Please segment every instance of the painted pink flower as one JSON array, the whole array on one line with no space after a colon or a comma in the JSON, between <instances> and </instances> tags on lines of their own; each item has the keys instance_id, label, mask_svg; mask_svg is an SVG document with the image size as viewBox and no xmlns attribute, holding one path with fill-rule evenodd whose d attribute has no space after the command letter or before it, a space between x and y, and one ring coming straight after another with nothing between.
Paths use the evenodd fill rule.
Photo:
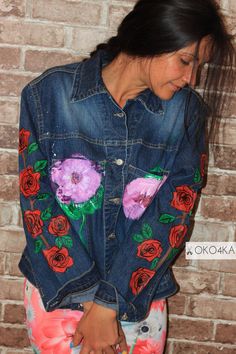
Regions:
<instances>
[{"instance_id":1,"label":"painted pink flower","mask_svg":"<svg viewBox=\"0 0 236 354\"><path fill-rule=\"evenodd\" d=\"M153 199L153 198L160 188L163 185L167 178L167 176L164 176L161 181L155 178L139 178L135 179L128 184L125 189L123 199L123 205L124 213L127 218L135 220L140 218Z\"/></svg>"},{"instance_id":2,"label":"painted pink flower","mask_svg":"<svg viewBox=\"0 0 236 354\"><path fill-rule=\"evenodd\" d=\"M45 339L41 346L43 352L53 353L68 354L70 351L70 344L72 341L78 322L74 317L69 318L58 320L60 319L56 317L54 321L52 317L48 322L48 326L42 327L43 335Z\"/></svg>"},{"instance_id":3,"label":"painted pink flower","mask_svg":"<svg viewBox=\"0 0 236 354\"><path fill-rule=\"evenodd\" d=\"M157 341L152 339L142 340L137 340L136 344L132 353L135 354L162 354L164 349L166 333L167 332L163 331L161 340Z\"/></svg>"},{"instance_id":4,"label":"painted pink flower","mask_svg":"<svg viewBox=\"0 0 236 354\"><path fill-rule=\"evenodd\" d=\"M81 155L79 155L79 158L69 158L62 161L56 162L52 168L51 172L51 176L52 182L56 183L58 187L56 191L56 195L61 202L66 204L70 204L70 202L78 203L82 203L87 201L96 194L101 182L101 174L96 170L96 166L90 160L86 159Z\"/></svg>"}]
</instances>

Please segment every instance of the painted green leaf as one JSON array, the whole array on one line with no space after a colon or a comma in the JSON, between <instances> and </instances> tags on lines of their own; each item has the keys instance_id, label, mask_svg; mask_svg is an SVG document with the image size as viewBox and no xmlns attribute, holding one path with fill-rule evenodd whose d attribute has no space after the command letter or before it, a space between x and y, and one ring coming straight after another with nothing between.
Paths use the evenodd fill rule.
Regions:
<instances>
[{"instance_id":1,"label":"painted green leaf","mask_svg":"<svg viewBox=\"0 0 236 354\"><path fill-rule=\"evenodd\" d=\"M197 183L199 183L201 180L201 176L199 168L195 170L194 178L194 182Z\"/></svg>"},{"instance_id":2,"label":"painted green leaf","mask_svg":"<svg viewBox=\"0 0 236 354\"><path fill-rule=\"evenodd\" d=\"M68 248L72 248L73 246L73 241L71 237L72 236L67 235L62 237L64 245Z\"/></svg>"},{"instance_id":3,"label":"painted green leaf","mask_svg":"<svg viewBox=\"0 0 236 354\"><path fill-rule=\"evenodd\" d=\"M57 237L55 241L55 243L58 248L62 248L63 246L63 241L62 237Z\"/></svg>"},{"instance_id":4,"label":"painted green leaf","mask_svg":"<svg viewBox=\"0 0 236 354\"><path fill-rule=\"evenodd\" d=\"M152 234L153 235L151 226L148 224L143 224L142 229L142 233L145 239L147 239L152 238Z\"/></svg>"},{"instance_id":5,"label":"painted green leaf","mask_svg":"<svg viewBox=\"0 0 236 354\"><path fill-rule=\"evenodd\" d=\"M164 171L158 164L157 166L150 170L150 172L158 173L162 173Z\"/></svg>"},{"instance_id":6,"label":"painted green leaf","mask_svg":"<svg viewBox=\"0 0 236 354\"><path fill-rule=\"evenodd\" d=\"M100 186L95 196L94 196L89 200L86 202L77 204L73 203L67 204L62 203L61 201L57 199L58 202L61 207L68 217L69 217L74 220L78 220L83 216L88 214L92 214L97 210L101 208L103 199L104 191L104 187Z\"/></svg>"},{"instance_id":7,"label":"painted green leaf","mask_svg":"<svg viewBox=\"0 0 236 354\"><path fill-rule=\"evenodd\" d=\"M47 173L43 170L41 171L40 172L41 177L46 176L47 176Z\"/></svg>"},{"instance_id":8,"label":"painted green leaf","mask_svg":"<svg viewBox=\"0 0 236 354\"><path fill-rule=\"evenodd\" d=\"M164 224L173 223L171 222L175 221L176 217L169 214L162 214L159 219L159 223L160 222Z\"/></svg>"},{"instance_id":9,"label":"painted green leaf","mask_svg":"<svg viewBox=\"0 0 236 354\"><path fill-rule=\"evenodd\" d=\"M47 160L41 160L37 161L34 165L34 170L35 172L39 172L43 170L47 165Z\"/></svg>"},{"instance_id":10,"label":"painted green leaf","mask_svg":"<svg viewBox=\"0 0 236 354\"><path fill-rule=\"evenodd\" d=\"M28 154L32 154L31 153L38 150L38 144L37 143L33 143L29 145L28 148Z\"/></svg>"},{"instance_id":11,"label":"painted green leaf","mask_svg":"<svg viewBox=\"0 0 236 354\"><path fill-rule=\"evenodd\" d=\"M57 247L62 248L64 245L67 248L71 248L73 246L73 242L71 236L67 235L65 236L61 236L56 238L55 243Z\"/></svg>"},{"instance_id":12,"label":"painted green leaf","mask_svg":"<svg viewBox=\"0 0 236 354\"><path fill-rule=\"evenodd\" d=\"M159 180L163 180L161 179L164 177L160 176L154 174L148 173L150 174L146 174L145 177L146 178L154 178Z\"/></svg>"},{"instance_id":13,"label":"painted green leaf","mask_svg":"<svg viewBox=\"0 0 236 354\"><path fill-rule=\"evenodd\" d=\"M40 253L40 252L43 248L43 241L41 239L37 239L35 242L35 250L34 250L36 254Z\"/></svg>"},{"instance_id":14,"label":"painted green leaf","mask_svg":"<svg viewBox=\"0 0 236 354\"><path fill-rule=\"evenodd\" d=\"M45 221L50 219L52 216L52 210L50 207L48 208L43 211L42 211L41 215L41 219Z\"/></svg>"},{"instance_id":15,"label":"painted green leaf","mask_svg":"<svg viewBox=\"0 0 236 354\"><path fill-rule=\"evenodd\" d=\"M143 242L144 240L144 239L143 235L139 234L134 234L133 236L133 240L139 243Z\"/></svg>"},{"instance_id":16,"label":"painted green leaf","mask_svg":"<svg viewBox=\"0 0 236 354\"><path fill-rule=\"evenodd\" d=\"M50 193L42 193L38 194L36 198L39 200L44 200L48 199L51 195Z\"/></svg>"},{"instance_id":17,"label":"painted green leaf","mask_svg":"<svg viewBox=\"0 0 236 354\"><path fill-rule=\"evenodd\" d=\"M152 262L151 266L151 270L155 269L156 266L159 260L159 258L155 258Z\"/></svg>"}]
</instances>

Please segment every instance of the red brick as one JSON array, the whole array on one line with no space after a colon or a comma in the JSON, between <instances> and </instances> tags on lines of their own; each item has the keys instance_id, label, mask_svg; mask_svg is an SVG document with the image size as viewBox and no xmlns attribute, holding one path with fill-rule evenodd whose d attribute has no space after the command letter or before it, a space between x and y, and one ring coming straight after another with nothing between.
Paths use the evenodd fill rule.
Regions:
<instances>
[{"instance_id":1,"label":"red brick","mask_svg":"<svg viewBox=\"0 0 236 354\"><path fill-rule=\"evenodd\" d=\"M29 341L27 333L27 330L24 328L18 328L6 327L0 326L0 345L3 346L10 347L23 348L27 346L29 346Z\"/></svg>"},{"instance_id":2,"label":"red brick","mask_svg":"<svg viewBox=\"0 0 236 354\"><path fill-rule=\"evenodd\" d=\"M25 69L32 72L41 72L48 68L58 65L60 65L75 62L80 60L80 58L69 53L58 52L42 51L34 51L28 50L26 53L25 65Z\"/></svg>"},{"instance_id":3,"label":"red brick","mask_svg":"<svg viewBox=\"0 0 236 354\"><path fill-rule=\"evenodd\" d=\"M94 34L94 29L88 28L74 28L72 34L72 41L71 48L76 51L80 53L89 53L95 49L97 45L98 44L106 41L106 39L110 38L111 34L106 31L102 30L96 30L96 37Z\"/></svg>"},{"instance_id":4,"label":"red brick","mask_svg":"<svg viewBox=\"0 0 236 354\"><path fill-rule=\"evenodd\" d=\"M192 340L199 341L204 341L211 340L213 336L213 331L214 329L213 322L207 321L187 319L179 317L180 318L174 318L170 317L169 320L169 325L168 336L169 338L182 339Z\"/></svg>"},{"instance_id":5,"label":"red brick","mask_svg":"<svg viewBox=\"0 0 236 354\"><path fill-rule=\"evenodd\" d=\"M231 146L231 145L235 146L236 142L236 120L232 119L231 119L227 121L227 124L225 124L222 120L222 122L219 128L219 135L214 141L215 144L222 144Z\"/></svg>"},{"instance_id":6,"label":"red brick","mask_svg":"<svg viewBox=\"0 0 236 354\"><path fill-rule=\"evenodd\" d=\"M19 68L20 64L20 49L16 48L1 47L0 50L0 69L14 69Z\"/></svg>"},{"instance_id":7,"label":"red brick","mask_svg":"<svg viewBox=\"0 0 236 354\"><path fill-rule=\"evenodd\" d=\"M11 124L16 124L18 121L18 109L19 105L18 102L4 101L0 101L0 123Z\"/></svg>"},{"instance_id":8,"label":"red brick","mask_svg":"<svg viewBox=\"0 0 236 354\"><path fill-rule=\"evenodd\" d=\"M235 354L235 348L224 347L223 345L218 345L210 344L206 345L199 343L195 343L187 342L189 343L179 342L175 342L173 345L173 353L176 354Z\"/></svg>"},{"instance_id":9,"label":"red brick","mask_svg":"<svg viewBox=\"0 0 236 354\"><path fill-rule=\"evenodd\" d=\"M0 277L0 299L3 300L23 300L23 279L19 280L8 278L8 279Z\"/></svg>"},{"instance_id":10,"label":"red brick","mask_svg":"<svg viewBox=\"0 0 236 354\"><path fill-rule=\"evenodd\" d=\"M191 241L208 241L208 242L212 241L219 242L224 241L228 241L230 237L233 238L233 230L231 226L224 223L218 223L214 220L215 221L208 221L210 220L202 221L196 220L194 227L193 233L191 237Z\"/></svg>"},{"instance_id":11,"label":"red brick","mask_svg":"<svg viewBox=\"0 0 236 354\"><path fill-rule=\"evenodd\" d=\"M32 354L34 353L32 349L30 348L26 349L25 347L22 351L20 350L14 350L10 349L3 353L6 354ZM1 354L1 351L0 353Z\"/></svg>"},{"instance_id":12,"label":"red brick","mask_svg":"<svg viewBox=\"0 0 236 354\"><path fill-rule=\"evenodd\" d=\"M219 273L196 271L192 271L188 269L184 269L176 268L174 272L175 277L180 287L181 293L193 294L208 293L216 294L218 291L219 277Z\"/></svg>"},{"instance_id":13,"label":"red brick","mask_svg":"<svg viewBox=\"0 0 236 354\"><path fill-rule=\"evenodd\" d=\"M21 253L10 253L6 255L6 269L5 273L12 276L18 276L23 277L23 276L19 269L18 265L21 257Z\"/></svg>"},{"instance_id":14,"label":"red brick","mask_svg":"<svg viewBox=\"0 0 236 354\"><path fill-rule=\"evenodd\" d=\"M0 251L6 252L21 253L25 245L25 239L24 232L23 230L19 231L13 230L9 230L1 229L1 234Z\"/></svg>"},{"instance_id":15,"label":"red brick","mask_svg":"<svg viewBox=\"0 0 236 354\"><path fill-rule=\"evenodd\" d=\"M3 320L5 323L9 323L16 324L14 323L23 324L25 321L25 309L23 305L7 304L4 307L4 315Z\"/></svg>"},{"instance_id":16,"label":"red brick","mask_svg":"<svg viewBox=\"0 0 236 354\"><path fill-rule=\"evenodd\" d=\"M51 47L55 48L64 46L64 29L60 26L53 25L25 22L15 22L7 21L9 22L2 21L0 24L0 41L3 43L22 45L26 44L30 45L34 45L46 47ZM44 2L44 8L47 9L47 8Z\"/></svg>"},{"instance_id":17,"label":"red brick","mask_svg":"<svg viewBox=\"0 0 236 354\"><path fill-rule=\"evenodd\" d=\"M219 219L225 221L236 221L236 198L231 197L226 199L221 197L214 196L214 198L202 198L201 203L201 215L205 217Z\"/></svg>"},{"instance_id":18,"label":"red brick","mask_svg":"<svg viewBox=\"0 0 236 354\"><path fill-rule=\"evenodd\" d=\"M224 274L223 280L222 283L222 294L228 296L236 297L236 274Z\"/></svg>"},{"instance_id":19,"label":"red brick","mask_svg":"<svg viewBox=\"0 0 236 354\"><path fill-rule=\"evenodd\" d=\"M0 17L11 16L20 17L24 16L25 12L25 0L9 0L7 1L1 1L0 4Z\"/></svg>"},{"instance_id":20,"label":"red brick","mask_svg":"<svg viewBox=\"0 0 236 354\"><path fill-rule=\"evenodd\" d=\"M7 125L0 125L0 147L3 148L18 149L18 127L15 127Z\"/></svg>"},{"instance_id":21,"label":"red brick","mask_svg":"<svg viewBox=\"0 0 236 354\"><path fill-rule=\"evenodd\" d=\"M185 311L186 297L186 296L178 294L172 296L167 299L168 306L168 310L169 314L172 314L183 315Z\"/></svg>"},{"instance_id":22,"label":"red brick","mask_svg":"<svg viewBox=\"0 0 236 354\"><path fill-rule=\"evenodd\" d=\"M45 0L38 0L33 2L33 18L46 19L50 20L71 23L76 23L76 25L95 25L93 26L99 25L100 21L101 13L102 8L100 4L94 3L73 2L69 1L59 0L52 0L47 2L47 6L45 6Z\"/></svg>"},{"instance_id":23,"label":"red brick","mask_svg":"<svg viewBox=\"0 0 236 354\"><path fill-rule=\"evenodd\" d=\"M2 74L4 73L0 74L0 96L18 96L25 85L34 78L33 76L29 76L13 74Z\"/></svg>"},{"instance_id":24,"label":"red brick","mask_svg":"<svg viewBox=\"0 0 236 354\"><path fill-rule=\"evenodd\" d=\"M2 276L5 272L6 255L6 254L2 252L0 252L0 273ZM1 314L1 310L0 312Z\"/></svg>"},{"instance_id":25,"label":"red brick","mask_svg":"<svg viewBox=\"0 0 236 354\"><path fill-rule=\"evenodd\" d=\"M112 5L109 9L109 30L115 31L118 27L121 22L125 17L132 9L131 7L123 6L119 6Z\"/></svg>"},{"instance_id":26,"label":"red brick","mask_svg":"<svg viewBox=\"0 0 236 354\"><path fill-rule=\"evenodd\" d=\"M9 226L11 224L13 215L13 211L11 207L12 206L8 204L10 203L1 203L0 206L0 227L7 226Z\"/></svg>"},{"instance_id":27,"label":"red brick","mask_svg":"<svg viewBox=\"0 0 236 354\"><path fill-rule=\"evenodd\" d=\"M17 176L0 176L0 200L7 201L7 202L12 201L18 201L19 199L19 180Z\"/></svg>"},{"instance_id":28,"label":"red brick","mask_svg":"<svg viewBox=\"0 0 236 354\"><path fill-rule=\"evenodd\" d=\"M212 297L192 296L190 299L189 305L187 311L187 315L194 317L199 317L217 319L236 320L236 301L229 299L221 299Z\"/></svg>"},{"instance_id":29,"label":"red brick","mask_svg":"<svg viewBox=\"0 0 236 354\"><path fill-rule=\"evenodd\" d=\"M216 328L215 341L217 342L229 344L236 344L236 325L234 324L223 324L219 323L221 324L217 324Z\"/></svg>"},{"instance_id":30,"label":"red brick","mask_svg":"<svg viewBox=\"0 0 236 354\"><path fill-rule=\"evenodd\" d=\"M206 260L194 260L192 263L193 266L198 269L201 269L205 271L209 270L210 271L216 271L230 273L235 273L236 265L236 260L210 260L212 261Z\"/></svg>"},{"instance_id":31,"label":"red brick","mask_svg":"<svg viewBox=\"0 0 236 354\"><path fill-rule=\"evenodd\" d=\"M228 103L224 105L224 108L222 114L223 117L231 118L235 118L236 116L236 101L235 97L232 97L231 99L226 102Z\"/></svg>"},{"instance_id":32,"label":"red brick","mask_svg":"<svg viewBox=\"0 0 236 354\"><path fill-rule=\"evenodd\" d=\"M219 168L224 169L235 170L236 168L236 147L232 146L231 147L227 146L219 146L218 148L218 152L215 158L215 166Z\"/></svg>"},{"instance_id":33,"label":"red brick","mask_svg":"<svg viewBox=\"0 0 236 354\"><path fill-rule=\"evenodd\" d=\"M17 164L18 157L17 153L13 152L6 152L8 151L1 152L0 150L0 174L5 174L3 175L11 174L15 174L16 176L18 169L18 162Z\"/></svg>"},{"instance_id":34,"label":"red brick","mask_svg":"<svg viewBox=\"0 0 236 354\"><path fill-rule=\"evenodd\" d=\"M22 351L20 350L16 350L10 349L3 353L6 354L32 354L34 353L32 349L30 348L26 349L25 347ZM1 351L0 353L1 354Z\"/></svg>"},{"instance_id":35,"label":"red brick","mask_svg":"<svg viewBox=\"0 0 236 354\"><path fill-rule=\"evenodd\" d=\"M202 191L203 194L212 195L236 195L236 175L216 174L208 174L207 179L207 184L205 188Z\"/></svg>"},{"instance_id":36,"label":"red brick","mask_svg":"<svg viewBox=\"0 0 236 354\"><path fill-rule=\"evenodd\" d=\"M226 1L228 2L228 8L229 14L231 12L232 14L232 12L236 13L236 4L235 0L230 0Z\"/></svg>"},{"instance_id":37,"label":"red brick","mask_svg":"<svg viewBox=\"0 0 236 354\"><path fill-rule=\"evenodd\" d=\"M20 211L20 206L14 202L12 203L5 202L7 203L2 202L1 204L0 202L0 227L4 227L4 226L8 228L12 226L16 226L22 228L21 216Z\"/></svg>"}]
</instances>

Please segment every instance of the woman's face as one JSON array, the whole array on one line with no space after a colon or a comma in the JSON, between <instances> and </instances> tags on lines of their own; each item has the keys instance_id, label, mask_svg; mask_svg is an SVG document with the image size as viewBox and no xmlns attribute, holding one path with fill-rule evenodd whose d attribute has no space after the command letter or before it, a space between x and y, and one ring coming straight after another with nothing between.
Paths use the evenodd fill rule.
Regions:
<instances>
[{"instance_id":1,"label":"woman's face","mask_svg":"<svg viewBox=\"0 0 236 354\"><path fill-rule=\"evenodd\" d=\"M161 55L160 56L146 59L142 59L141 63L143 79L148 88L152 90L156 95L162 99L167 100L171 99L175 92L187 85L193 86L194 87L196 83L196 78L199 67L209 60L210 45L211 43L209 37L204 37L200 43L197 58L196 55L196 49L197 43L192 44L175 52Z\"/></svg>"}]
</instances>

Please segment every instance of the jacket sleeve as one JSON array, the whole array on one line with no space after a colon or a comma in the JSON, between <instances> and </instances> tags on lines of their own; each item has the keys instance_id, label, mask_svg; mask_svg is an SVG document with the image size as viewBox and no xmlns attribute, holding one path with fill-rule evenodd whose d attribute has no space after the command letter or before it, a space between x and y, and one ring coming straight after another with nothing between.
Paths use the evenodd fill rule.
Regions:
<instances>
[{"instance_id":1,"label":"jacket sleeve","mask_svg":"<svg viewBox=\"0 0 236 354\"><path fill-rule=\"evenodd\" d=\"M125 239L118 252L107 279L101 281L95 296L95 302L104 303L109 300L118 303L120 319L126 320L130 317L140 320L142 309L148 308L163 275L173 260L183 247L187 239L190 217L199 192L203 184L204 176L204 163L206 158L205 137L205 130L203 124L200 130L201 135L197 146L195 142L195 134L199 121L199 107L195 106L190 125L183 135L170 172L166 181L162 186L140 219L131 224ZM204 117L207 113L202 113Z\"/></svg>"},{"instance_id":2,"label":"jacket sleeve","mask_svg":"<svg viewBox=\"0 0 236 354\"><path fill-rule=\"evenodd\" d=\"M92 300L100 279L100 275L93 260L89 255L77 232L69 221L56 199L49 176L48 161L41 141L39 141L37 114L31 89L30 84L23 89L21 100L20 127L19 152L19 166L20 198L23 221L27 244L19 265L22 272L26 275L31 274L30 279L39 290L46 310L51 311L60 307L73 307L80 302Z\"/></svg>"}]
</instances>

